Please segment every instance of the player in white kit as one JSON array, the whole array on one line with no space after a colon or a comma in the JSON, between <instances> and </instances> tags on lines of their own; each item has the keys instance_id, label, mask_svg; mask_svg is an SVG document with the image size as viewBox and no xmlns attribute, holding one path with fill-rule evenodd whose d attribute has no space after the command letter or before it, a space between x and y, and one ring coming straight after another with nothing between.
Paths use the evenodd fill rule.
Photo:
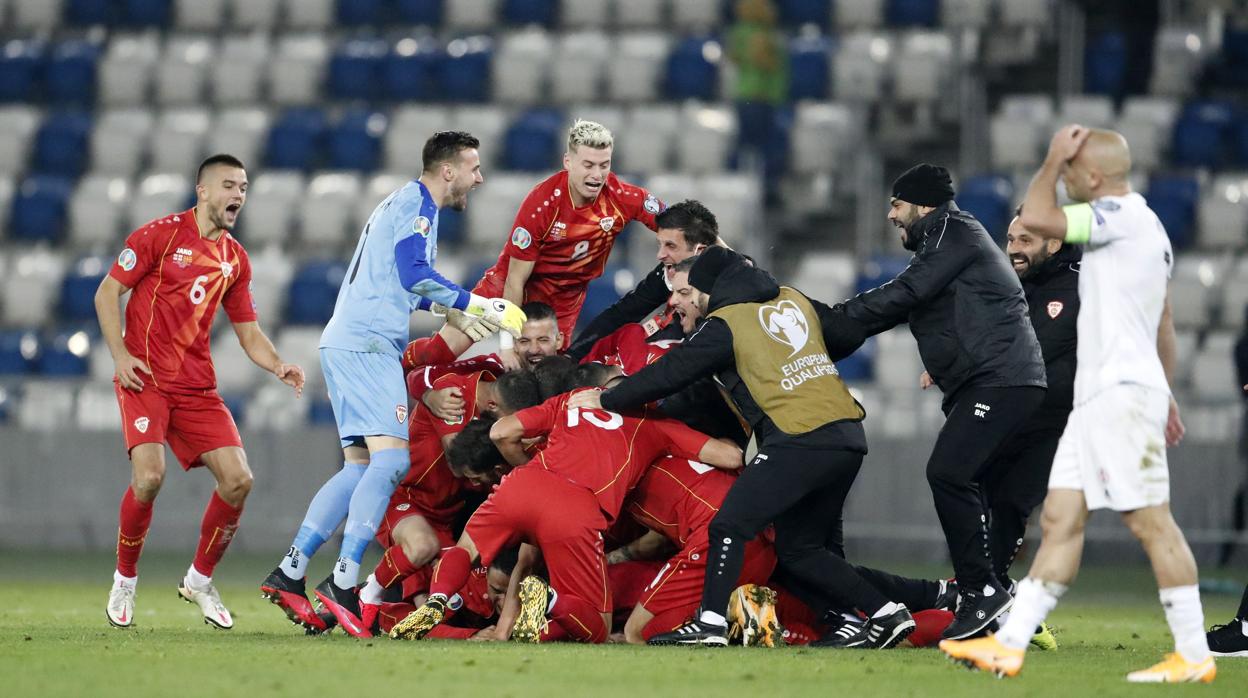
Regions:
<instances>
[{"instance_id":1,"label":"player in white kit","mask_svg":"<svg viewBox=\"0 0 1248 698\"><path fill-rule=\"evenodd\" d=\"M1030 183L1020 223L1033 233L1085 246L1079 283L1080 300L1074 404L1054 460L1042 517L1043 539L1027 578L1020 583L1011 614L997 634L974 640L941 642L940 646L949 656L977 669L1011 677L1020 672L1027 643L1078 572L1089 510L1109 508L1119 512L1150 558L1176 649L1153 667L1127 674L1130 682L1211 682L1217 673L1205 636L1195 560L1170 511L1166 445L1176 445L1185 431L1168 385L1175 361L1174 332L1166 286L1174 262L1170 242L1159 219L1129 184L1130 156L1126 140L1116 132L1071 125L1056 132L1043 166ZM1060 175L1074 204L1059 208L1054 187Z\"/></svg>"}]
</instances>

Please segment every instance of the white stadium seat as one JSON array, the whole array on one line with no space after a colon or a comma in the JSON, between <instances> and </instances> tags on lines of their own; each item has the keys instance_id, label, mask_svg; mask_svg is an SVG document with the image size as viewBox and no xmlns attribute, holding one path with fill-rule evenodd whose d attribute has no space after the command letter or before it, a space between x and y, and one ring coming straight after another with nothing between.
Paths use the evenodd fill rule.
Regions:
<instances>
[{"instance_id":1,"label":"white stadium seat","mask_svg":"<svg viewBox=\"0 0 1248 698\"><path fill-rule=\"evenodd\" d=\"M1248 239L1248 173L1219 175L1210 185L1202 188L1197 214L1199 232L1197 242L1201 248L1237 249L1244 246Z\"/></svg>"},{"instance_id":2,"label":"white stadium seat","mask_svg":"<svg viewBox=\"0 0 1248 698\"><path fill-rule=\"evenodd\" d=\"M590 28L604 28L611 19L610 11L613 0L561 0L559 11L560 20L563 26L571 29Z\"/></svg>"},{"instance_id":3,"label":"white stadium seat","mask_svg":"<svg viewBox=\"0 0 1248 698\"><path fill-rule=\"evenodd\" d=\"M152 114L146 107L115 109L106 111L97 118L91 138L91 170L96 173L129 177L136 175L147 154L148 140L154 128L155 121Z\"/></svg>"},{"instance_id":4,"label":"white stadium seat","mask_svg":"<svg viewBox=\"0 0 1248 698\"><path fill-rule=\"evenodd\" d=\"M306 183L303 175L297 172L274 170L263 172L250 181L247 200L239 218L241 237L248 246L256 245L285 244L291 240L296 213L300 210L303 204Z\"/></svg>"},{"instance_id":5,"label":"white stadium seat","mask_svg":"<svg viewBox=\"0 0 1248 698\"><path fill-rule=\"evenodd\" d=\"M360 195L355 202L351 228L352 234L358 235L365 225L378 205L392 193L419 175L400 173L383 173L372 176L364 185Z\"/></svg>"},{"instance_id":6,"label":"white stadium seat","mask_svg":"<svg viewBox=\"0 0 1248 698\"><path fill-rule=\"evenodd\" d=\"M1236 380L1234 362L1234 347L1236 336L1230 332L1215 332L1206 336L1194 360L1192 368L1192 384L1197 394L1203 399L1218 400L1236 400L1242 388Z\"/></svg>"},{"instance_id":7,"label":"white stadium seat","mask_svg":"<svg viewBox=\"0 0 1248 698\"><path fill-rule=\"evenodd\" d=\"M285 0L285 17L287 25L296 29L323 30L330 28L335 23L335 16L336 4L335 0Z\"/></svg>"},{"instance_id":8,"label":"white stadium seat","mask_svg":"<svg viewBox=\"0 0 1248 698\"><path fill-rule=\"evenodd\" d=\"M151 162L149 167L155 171L178 172L193 172L203 159L205 139L211 124L211 116L205 108L187 108L167 111L158 118L156 129L152 132L149 149Z\"/></svg>"},{"instance_id":9,"label":"white stadium seat","mask_svg":"<svg viewBox=\"0 0 1248 698\"><path fill-rule=\"evenodd\" d=\"M950 78L953 73L953 49L950 37L942 32L917 32L906 36L902 41L893 68L894 97L899 100L910 103L917 102L932 102L949 93Z\"/></svg>"},{"instance_id":10,"label":"white stadium seat","mask_svg":"<svg viewBox=\"0 0 1248 698\"><path fill-rule=\"evenodd\" d=\"M658 33L632 33L621 36L617 42L616 54L607 66L607 77L608 89L611 100L622 102L648 102L658 99L660 83L670 47L668 36Z\"/></svg>"},{"instance_id":11,"label":"white stadium seat","mask_svg":"<svg viewBox=\"0 0 1248 698\"><path fill-rule=\"evenodd\" d=\"M97 92L103 105L140 105L146 103L154 71L161 57L161 46L158 36L152 33L140 34L119 34L111 34L108 47L98 67Z\"/></svg>"},{"instance_id":12,"label":"white stadium seat","mask_svg":"<svg viewBox=\"0 0 1248 698\"><path fill-rule=\"evenodd\" d=\"M320 366L318 345L323 328L319 326L287 326L282 329L275 339L275 347L286 362L296 364L302 367L306 376L305 397L310 396L314 399L325 395L325 386L324 377ZM305 400L295 401L288 386L277 384L286 390L291 402L309 402Z\"/></svg>"},{"instance_id":13,"label":"white stadium seat","mask_svg":"<svg viewBox=\"0 0 1248 698\"><path fill-rule=\"evenodd\" d=\"M309 34L282 36L268 67L268 87L271 100L278 105L301 105L313 103L320 97L322 81L330 50L325 35Z\"/></svg>"},{"instance_id":14,"label":"white stadium seat","mask_svg":"<svg viewBox=\"0 0 1248 698\"><path fill-rule=\"evenodd\" d=\"M885 34L860 32L849 35L841 44L832 59L834 97L839 101L858 102L874 102L879 100L883 93L885 79L888 74L895 53L892 38Z\"/></svg>"},{"instance_id":15,"label":"white stadium seat","mask_svg":"<svg viewBox=\"0 0 1248 698\"><path fill-rule=\"evenodd\" d=\"M33 107L22 105L0 107L0 175L17 175L24 171L33 135L42 121L39 111Z\"/></svg>"},{"instance_id":16,"label":"white stadium seat","mask_svg":"<svg viewBox=\"0 0 1248 698\"><path fill-rule=\"evenodd\" d=\"M78 394L75 422L80 429L87 431L116 431L121 423L121 414L115 390L110 383L85 385Z\"/></svg>"},{"instance_id":17,"label":"white stadium seat","mask_svg":"<svg viewBox=\"0 0 1248 698\"><path fill-rule=\"evenodd\" d=\"M183 210L188 203L192 190L192 179L181 173L150 174L140 182L136 193L131 201L127 224L129 230L134 230L151 221Z\"/></svg>"},{"instance_id":18,"label":"white stadium seat","mask_svg":"<svg viewBox=\"0 0 1248 698\"><path fill-rule=\"evenodd\" d=\"M13 25L18 29L24 32L55 30L61 22L63 0L15 0L11 3L13 16Z\"/></svg>"},{"instance_id":19,"label":"white stadium seat","mask_svg":"<svg viewBox=\"0 0 1248 698\"><path fill-rule=\"evenodd\" d=\"M497 16L500 0L456 0L445 3L443 21L446 28L453 30L493 30L498 26Z\"/></svg>"},{"instance_id":20,"label":"white stadium seat","mask_svg":"<svg viewBox=\"0 0 1248 698\"><path fill-rule=\"evenodd\" d=\"M352 207L360 196L362 185L358 173L336 172L317 175L310 181L303 201L299 209L301 218L301 243L322 248L342 248L348 240L354 240L355 230L348 231L348 227L354 227L354 214Z\"/></svg>"},{"instance_id":21,"label":"white stadium seat","mask_svg":"<svg viewBox=\"0 0 1248 698\"><path fill-rule=\"evenodd\" d=\"M698 197L716 216L720 232L724 239L734 241L734 245L745 254L758 252L749 246L759 238L754 233L762 223L759 213L762 209L762 194L757 177L739 174L710 174L701 178L697 187ZM681 189L665 190L666 201L672 201L673 196L686 198Z\"/></svg>"},{"instance_id":22,"label":"white stadium seat","mask_svg":"<svg viewBox=\"0 0 1248 698\"><path fill-rule=\"evenodd\" d=\"M881 26L884 22L884 14L885 4L884 0L838 0L834 3L833 12L835 26L842 29L868 28Z\"/></svg>"},{"instance_id":23,"label":"white stadium seat","mask_svg":"<svg viewBox=\"0 0 1248 698\"><path fill-rule=\"evenodd\" d=\"M1072 95L1064 98L1054 123L1050 125L1050 130L1055 130L1064 125L1074 123L1097 128L1110 128L1114 122L1114 108L1112 100L1108 96L1098 95Z\"/></svg>"},{"instance_id":24,"label":"white stadium seat","mask_svg":"<svg viewBox=\"0 0 1248 698\"><path fill-rule=\"evenodd\" d=\"M877 336L877 348L875 360L875 375L877 384L886 389L912 389L918 385L919 377L924 370L914 338L907 327L896 327Z\"/></svg>"},{"instance_id":25,"label":"white stadium seat","mask_svg":"<svg viewBox=\"0 0 1248 698\"><path fill-rule=\"evenodd\" d=\"M24 384L24 396L18 406L17 423L19 427L33 431L48 432L63 431L68 424L72 424L75 416L74 409L76 384L53 380L32 380Z\"/></svg>"},{"instance_id":26,"label":"white stadium seat","mask_svg":"<svg viewBox=\"0 0 1248 698\"><path fill-rule=\"evenodd\" d=\"M1219 288L1228 270L1229 259L1191 253L1177 256L1173 270L1169 289L1169 293L1175 327L1194 328L1203 327L1207 322L1215 288Z\"/></svg>"},{"instance_id":27,"label":"white stadium seat","mask_svg":"<svg viewBox=\"0 0 1248 698\"><path fill-rule=\"evenodd\" d=\"M230 13L235 27L247 30L267 29L276 26L278 22L281 0L230 0Z\"/></svg>"},{"instance_id":28,"label":"white stadium seat","mask_svg":"<svg viewBox=\"0 0 1248 698\"><path fill-rule=\"evenodd\" d=\"M209 133L205 145L205 153L227 153L235 156L255 172L259 169L260 162L269 129L270 119L268 112L258 108L233 108L220 111L215 124Z\"/></svg>"},{"instance_id":29,"label":"white stadium seat","mask_svg":"<svg viewBox=\"0 0 1248 698\"><path fill-rule=\"evenodd\" d=\"M478 252L484 255L497 254L511 234L513 221L524 198L538 182L532 175L501 173L487 180L488 184L472 194L472 200L466 211L467 242Z\"/></svg>"},{"instance_id":30,"label":"white stadium seat","mask_svg":"<svg viewBox=\"0 0 1248 698\"><path fill-rule=\"evenodd\" d=\"M243 417L243 424L247 430L267 430L278 431L294 429L304 426L311 403L309 396L323 397L325 393L323 384L314 392L310 386L312 375L308 373L309 381L305 386L303 399L296 399L292 388L273 379L263 381L248 404ZM309 364L300 364L307 374ZM319 362L315 370L319 378Z\"/></svg>"},{"instance_id":31,"label":"white stadium seat","mask_svg":"<svg viewBox=\"0 0 1248 698\"><path fill-rule=\"evenodd\" d=\"M1050 22L1054 12L1054 8L1051 0L998 0L1000 21L1009 26L1034 27L1044 26Z\"/></svg>"},{"instance_id":32,"label":"white stadium seat","mask_svg":"<svg viewBox=\"0 0 1248 698\"><path fill-rule=\"evenodd\" d=\"M196 105L204 102L209 68L215 61L215 44L207 38L191 36L174 36L169 39L159 63L155 69L155 93L157 101L163 105Z\"/></svg>"},{"instance_id":33,"label":"white stadium seat","mask_svg":"<svg viewBox=\"0 0 1248 698\"><path fill-rule=\"evenodd\" d=\"M393 114L384 142L384 161L387 171L419 172L422 161L421 155L424 144L435 132L453 127L450 111L444 107L419 105L398 107Z\"/></svg>"},{"instance_id":34,"label":"white stadium seat","mask_svg":"<svg viewBox=\"0 0 1248 698\"><path fill-rule=\"evenodd\" d=\"M617 168L636 173L653 174L666 171L673 161L674 143L683 126L682 114L677 106L668 104L638 105L632 108L624 124L612 128L615 135L614 157L618 160Z\"/></svg>"},{"instance_id":35,"label":"white stadium seat","mask_svg":"<svg viewBox=\"0 0 1248 698\"><path fill-rule=\"evenodd\" d=\"M294 262L289 254L284 252L275 243L261 248L248 245L249 255L253 269L253 295L258 315L263 326L272 328L279 324L284 314L288 286L294 274Z\"/></svg>"},{"instance_id":36,"label":"white stadium seat","mask_svg":"<svg viewBox=\"0 0 1248 698\"><path fill-rule=\"evenodd\" d=\"M617 26L628 29L639 28L650 28L663 26L666 19L666 0L614 0L614 19Z\"/></svg>"},{"instance_id":37,"label":"white stadium seat","mask_svg":"<svg viewBox=\"0 0 1248 698\"><path fill-rule=\"evenodd\" d=\"M675 0L671 6L671 25L682 31L698 32L716 28L721 22L722 3L718 0Z\"/></svg>"},{"instance_id":38,"label":"white stadium seat","mask_svg":"<svg viewBox=\"0 0 1248 698\"><path fill-rule=\"evenodd\" d=\"M16 252L11 258L8 273L0 282L4 304L3 324L11 326L35 326L44 324L52 315L60 293L60 286L66 270L66 262L60 253L41 248Z\"/></svg>"},{"instance_id":39,"label":"white stadium seat","mask_svg":"<svg viewBox=\"0 0 1248 698\"><path fill-rule=\"evenodd\" d=\"M497 49L492 61L492 77L493 99L505 104L528 105L543 101L548 92L546 84L550 61L554 45L549 34L538 27L505 34L497 44Z\"/></svg>"},{"instance_id":40,"label":"white stadium seat","mask_svg":"<svg viewBox=\"0 0 1248 698\"><path fill-rule=\"evenodd\" d=\"M85 177L78 182L69 204L69 241L77 247L106 248L117 241L131 193L129 181L123 177L93 174Z\"/></svg>"},{"instance_id":41,"label":"white stadium seat","mask_svg":"<svg viewBox=\"0 0 1248 698\"><path fill-rule=\"evenodd\" d=\"M175 18L175 27L180 30L216 30L221 28L226 14L226 0L175 0L174 14Z\"/></svg>"},{"instance_id":42,"label":"white stadium seat","mask_svg":"<svg viewBox=\"0 0 1248 698\"><path fill-rule=\"evenodd\" d=\"M679 168L694 173L717 172L726 168L728 157L736 146L738 124L735 111L726 106L694 103L686 105L683 111L683 125L675 144Z\"/></svg>"},{"instance_id":43,"label":"white stadium seat","mask_svg":"<svg viewBox=\"0 0 1248 698\"><path fill-rule=\"evenodd\" d=\"M491 104L475 104L462 106L454 110L452 118L455 128L469 132L480 141L479 151L482 169L488 177L501 155L503 147L503 138L510 121L510 111ZM404 170L416 176L420 168L418 160L408 163Z\"/></svg>"},{"instance_id":44,"label":"white stadium seat","mask_svg":"<svg viewBox=\"0 0 1248 698\"><path fill-rule=\"evenodd\" d=\"M940 5L941 15L941 25L948 28L967 28L978 29L984 27L989 21L993 0L942 0Z\"/></svg>"},{"instance_id":45,"label":"white stadium seat","mask_svg":"<svg viewBox=\"0 0 1248 698\"><path fill-rule=\"evenodd\" d=\"M1222 300L1223 308L1222 319L1224 324L1229 327L1242 330L1245 326L1245 315L1248 310L1248 258L1239 260L1232 273L1228 274L1224 287Z\"/></svg>"},{"instance_id":46,"label":"white stadium seat","mask_svg":"<svg viewBox=\"0 0 1248 698\"><path fill-rule=\"evenodd\" d=\"M272 48L268 34L253 33L239 36L227 36L222 40L217 59L210 68L213 99L218 104L253 104L260 99L263 89L264 68L270 57Z\"/></svg>"},{"instance_id":47,"label":"white stadium seat","mask_svg":"<svg viewBox=\"0 0 1248 698\"><path fill-rule=\"evenodd\" d=\"M839 103L803 102L796 106L793 128L790 137L790 165L794 171L805 174L836 171L841 167L846 156L860 141L862 127L849 107Z\"/></svg>"},{"instance_id":48,"label":"white stadium seat","mask_svg":"<svg viewBox=\"0 0 1248 698\"><path fill-rule=\"evenodd\" d=\"M256 387L263 384L267 378L273 378L267 372L255 365L247 356L232 329L223 326L213 338L211 344L211 352L216 375L218 391L226 395L252 392ZM256 261L253 257L253 270Z\"/></svg>"},{"instance_id":49,"label":"white stadium seat","mask_svg":"<svg viewBox=\"0 0 1248 698\"><path fill-rule=\"evenodd\" d=\"M613 49L613 44L606 33L597 31L582 31L563 34L557 40L554 58L550 65L551 96L558 102L595 101L600 99L606 66L609 62Z\"/></svg>"},{"instance_id":50,"label":"white stadium seat","mask_svg":"<svg viewBox=\"0 0 1248 698\"><path fill-rule=\"evenodd\" d=\"M1157 95L1173 97L1182 97L1191 93L1195 87L1197 74L1201 68L1210 49L1207 42L1202 39L1203 30L1198 28L1170 27L1163 27L1156 34L1153 62L1153 68L1150 80L1150 92Z\"/></svg>"},{"instance_id":51,"label":"white stadium seat","mask_svg":"<svg viewBox=\"0 0 1248 698\"><path fill-rule=\"evenodd\" d=\"M3 231L7 228L13 199L17 186L13 177L4 174L0 174L0 238L4 238ZM4 267L0 263L0 273L4 273Z\"/></svg>"},{"instance_id":52,"label":"white stadium seat","mask_svg":"<svg viewBox=\"0 0 1248 698\"><path fill-rule=\"evenodd\" d=\"M793 277L792 285L810 297L830 305L841 302L852 295L857 277L857 269L853 255L847 252L816 251L802 256Z\"/></svg>"}]
</instances>

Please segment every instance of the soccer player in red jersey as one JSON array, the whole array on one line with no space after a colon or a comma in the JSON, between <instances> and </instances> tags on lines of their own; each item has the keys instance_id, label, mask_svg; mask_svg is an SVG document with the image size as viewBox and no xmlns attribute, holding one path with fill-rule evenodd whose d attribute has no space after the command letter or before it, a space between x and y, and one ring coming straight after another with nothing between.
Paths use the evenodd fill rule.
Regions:
<instances>
[{"instance_id":1,"label":"soccer player in red jersey","mask_svg":"<svg viewBox=\"0 0 1248 698\"><path fill-rule=\"evenodd\" d=\"M487 271L473 292L500 295L518 305L536 299L554 308L563 337L562 349L568 348L590 281L602 275L615 240L630 221L636 220L656 231L655 215L663 210L664 204L644 188L624 182L611 172L613 136L603 124L580 119L570 128L563 169L540 183L527 196L516 215L511 234L495 265ZM471 346L472 338L451 326L444 326L438 335L454 358ZM502 357L509 370L519 367L519 359L506 350ZM429 363L442 363L444 354L437 351Z\"/></svg>"},{"instance_id":2,"label":"soccer player in red jersey","mask_svg":"<svg viewBox=\"0 0 1248 698\"><path fill-rule=\"evenodd\" d=\"M550 574L550 587L536 577L530 577L524 556L512 576L513 584L521 579L519 619L504 613L498 626L499 636L538 642L548 614L572 637L583 642L603 642L609 633L611 602L601 535L618 516L628 493L653 461L665 454L697 459L724 468L741 467L741 450L734 445L712 439L670 419L656 418L648 408L634 415L566 409L569 393L496 421L489 432L490 442L480 438L476 457L461 459L453 455L453 465L477 476L489 472L502 461L516 465L530 460L523 448L524 440L546 437L546 446L526 465L510 472L469 520L457 546L444 552L435 570L429 601L392 630L392 638L419 639L443 619L447 599L462 586L475 558L487 565L500 550L524 542L539 547ZM471 447L467 430L456 439L453 450Z\"/></svg>"},{"instance_id":3,"label":"soccer player in red jersey","mask_svg":"<svg viewBox=\"0 0 1248 698\"><path fill-rule=\"evenodd\" d=\"M95 305L102 333L116 364L115 386L125 439L132 466L132 480L121 501L115 577L106 611L110 624L123 628L133 625L137 564L150 523L153 504L165 476L164 443L168 443L184 470L205 465L218 482L203 515L200 539L193 562L177 591L184 600L199 605L206 623L227 630L234 624L211 581L212 573L234 534L253 480L234 420L216 390L215 373L210 354L210 328L219 304L224 307L247 357L301 394L305 375L299 366L283 362L259 326L251 290L252 270L245 250L230 233L247 196L248 178L242 162L230 155L217 154L204 161L197 172L195 208L152 221L134 231L95 295ZM124 338L119 300L127 292L133 292L126 309Z\"/></svg>"}]
</instances>

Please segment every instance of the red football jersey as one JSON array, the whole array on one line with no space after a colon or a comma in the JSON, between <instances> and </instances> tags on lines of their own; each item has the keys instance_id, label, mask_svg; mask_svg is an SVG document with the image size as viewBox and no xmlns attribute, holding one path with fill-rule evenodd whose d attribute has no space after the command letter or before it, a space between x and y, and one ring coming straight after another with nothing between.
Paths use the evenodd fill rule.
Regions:
<instances>
[{"instance_id":1,"label":"red football jersey","mask_svg":"<svg viewBox=\"0 0 1248 698\"><path fill-rule=\"evenodd\" d=\"M523 202L514 221L511 235L495 265L486 272L486 278L496 276L500 281L506 279L510 258L536 262L529 282L545 279L566 282L569 288L583 288L602 274L615 240L629 222L637 220L652 230L657 230L654 218L665 205L643 188L623 182L612 172L594 202L580 208L574 208L568 189L568 171L561 170L536 186Z\"/></svg>"},{"instance_id":2,"label":"red football jersey","mask_svg":"<svg viewBox=\"0 0 1248 698\"><path fill-rule=\"evenodd\" d=\"M644 325L637 323L629 323L597 341L580 363L596 362L620 366L626 375L632 375L654 362L682 342L677 339L667 339L647 342L648 333Z\"/></svg>"},{"instance_id":3,"label":"red football jersey","mask_svg":"<svg viewBox=\"0 0 1248 698\"><path fill-rule=\"evenodd\" d=\"M678 545L683 546L694 531L705 529L718 511L738 475L733 471L726 471L692 460L674 457L665 457L651 464L629 497L625 509L637 520L648 528L663 535Z\"/></svg>"},{"instance_id":4,"label":"red football jersey","mask_svg":"<svg viewBox=\"0 0 1248 698\"><path fill-rule=\"evenodd\" d=\"M652 462L665 455L696 459L709 438L677 421L656 416L648 407L635 414L624 415L604 410L588 410L566 407L567 399L580 390L554 397L540 405L515 413L523 426L525 438L546 436L546 446L536 454L528 467L542 466L593 492L609 522L617 518L627 495L636 485Z\"/></svg>"},{"instance_id":5,"label":"red football jersey","mask_svg":"<svg viewBox=\"0 0 1248 698\"><path fill-rule=\"evenodd\" d=\"M420 366L407 373L407 381L409 393L413 398L419 399L426 391L431 389L436 381L443 376L450 374L465 376L484 370L496 375L504 373L504 367L496 354L489 354L442 364Z\"/></svg>"},{"instance_id":6,"label":"red football jersey","mask_svg":"<svg viewBox=\"0 0 1248 698\"><path fill-rule=\"evenodd\" d=\"M258 319L251 289L252 272L247 254L240 243L226 231L214 242L200 236L193 209L149 222L130 234L109 275L133 291L126 308L124 341L128 351L152 369L151 383L163 391L181 394L215 389L215 373L210 353L210 329L219 304L224 307L231 322L250 322Z\"/></svg>"},{"instance_id":7,"label":"red football jersey","mask_svg":"<svg viewBox=\"0 0 1248 698\"><path fill-rule=\"evenodd\" d=\"M448 521L463 507L463 491L474 488L469 481L455 476L446 461L441 441L442 437L459 433L477 409L476 396L478 383L483 380L492 381L495 377L488 372L483 371L467 376L448 374L434 382L435 389L459 387L465 402L465 417L452 423L437 418L419 401L409 423L409 444L410 466L407 474L396 490L396 494L403 494L418 502L422 511L441 520Z\"/></svg>"}]
</instances>

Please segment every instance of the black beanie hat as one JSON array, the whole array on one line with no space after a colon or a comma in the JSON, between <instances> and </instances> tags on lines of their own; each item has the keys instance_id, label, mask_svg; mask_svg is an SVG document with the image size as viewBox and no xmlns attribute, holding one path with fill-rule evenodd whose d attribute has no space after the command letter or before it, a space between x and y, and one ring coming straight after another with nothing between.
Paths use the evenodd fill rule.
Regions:
<instances>
[{"instance_id":1,"label":"black beanie hat","mask_svg":"<svg viewBox=\"0 0 1248 698\"><path fill-rule=\"evenodd\" d=\"M934 207L951 200L955 197L955 192L949 171L945 167L922 163L909 169L896 179L893 185L892 197L916 205Z\"/></svg>"},{"instance_id":2,"label":"black beanie hat","mask_svg":"<svg viewBox=\"0 0 1248 698\"><path fill-rule=\"evenodd\" d=\"M740 257L724 247L716 246L711 246L700 254L689 271L689 283L701 292L710 293L716 279L726 267Z\"/></svg>"}]
</instances>

